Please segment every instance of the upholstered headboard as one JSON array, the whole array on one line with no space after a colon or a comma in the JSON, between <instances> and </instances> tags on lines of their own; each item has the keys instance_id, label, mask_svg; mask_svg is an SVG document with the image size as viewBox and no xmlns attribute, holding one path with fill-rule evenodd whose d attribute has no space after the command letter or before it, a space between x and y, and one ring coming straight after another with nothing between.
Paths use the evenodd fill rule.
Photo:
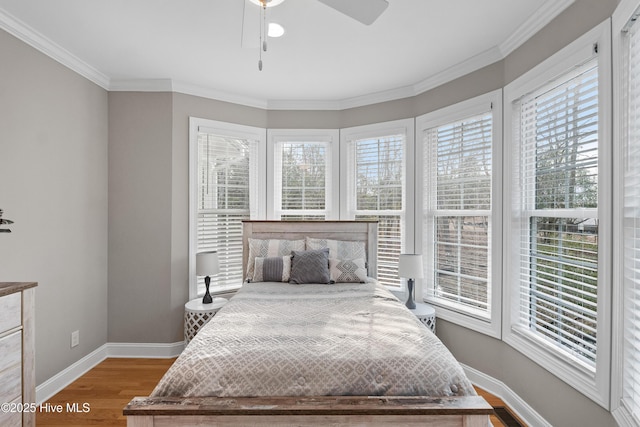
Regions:
<instances>
[{"instance_id":1,"label":"upholstered headboard","mask_svg":"<svg viewBox=\"0 0 640 427\"><path fill-rule=\"evenodd\" d=\"M347 241L364 241L367 253L368 275L375 278L377 274L377 221L243 221L243 277L246 277L247 262L249 255L248 239L280 239L293 240L302 239L306 237Z\"/></svg>"}]
</instances>

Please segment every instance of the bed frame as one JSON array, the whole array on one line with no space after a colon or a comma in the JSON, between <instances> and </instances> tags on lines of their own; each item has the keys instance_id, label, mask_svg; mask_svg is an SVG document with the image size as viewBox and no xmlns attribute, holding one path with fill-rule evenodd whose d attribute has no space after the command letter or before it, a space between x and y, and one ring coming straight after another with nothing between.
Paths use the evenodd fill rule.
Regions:
<instances>
[{"instance_id":1,"label":"bed frame","mask_svg":"<svg viewBox=\"0 0 640 427\"><path fill-rule=\"evenodd\" d=\"M377 278L377 221L243 221L243 277L246 277L246 270L249 253L248 239L277 239L298 240L307 238L329 239L347 241L359 241L364 242L367 256L368 276Z\"/></svg>"},{"instance_id":2,"label":"bed frame","mask_svg":"<svg viewBox=\"0 0 640 427\"><path fill-rule=\"evenodd\" d=\"M123 410L129 427L210 426L316 426L321 425L344 426L419 426L427 425L441 427L490 427L489 417L494 410L481 396L440 397L416 396L306 396L302 397L209 397L193 398L159 397L135 397ZM367 251L369 276L376 277L377 221L243 221L243 274L248 258L248 238L265 239L299 239L309 237L342 240L364 241Z\"/></svg>"}]
</instances>

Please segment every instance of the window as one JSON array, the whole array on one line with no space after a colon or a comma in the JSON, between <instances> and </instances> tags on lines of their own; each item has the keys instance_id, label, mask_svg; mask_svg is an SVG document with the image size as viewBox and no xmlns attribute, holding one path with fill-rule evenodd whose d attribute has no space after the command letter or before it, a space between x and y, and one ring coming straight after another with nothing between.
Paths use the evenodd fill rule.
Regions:
<instances>
[{"instance_id":1,"label":"window","mask_svg":"<svg viewBox=\"0 0 640 427\"><path fill-rule=\"evenodd\" d=\"M196 173L192 173L192 219L195 223L195 230L192 230L192 254L204 251L217 251L220 259L220 273L212 278L212 292L239 288L242 283L242 220L256 218L259 207L254 204L259 201L258 192L258 161L261 145L264 145L264 130L261 139L260 130L192 118L191 123L192 149L191 147L192 168ZM191 294L192 298L204 294L204 278L195 276L195 256L191 256L193 267Z\"/></svg>"},{"instance_id":2,"label":"window","mask_svg":"<svg viewBox=\"0 0 640 427\"><path fill-rule=\"evenodd\" d=\"M267 198L274 204L269 209L271 219L294 220L321 220L337 218L337 201L332 200L337 196L338 189L337 175L334 181L333 165L339 162L333 156L339 154L335 146L339 137L337 131L327 130L292 130L269 130L269 147L273 150L273 160L268 163L273 166L273 197Z\"/></svg>"},{"instance_id":3,"label":"window","mask_svg":"<svg viewBox=\"0 0 640 427\"><path fill-rule=\"evenodd\" d=\"M494 200L500 192L493 177L496 169L500 177L500 164L494 165L494 154L501 146L501 91L497 91L420 117L417 125L420 135L417 152L424 166L417 171L422 184L422 206L417 207L421 211L422 241L418 243L425 258L424 299L442 308L438 315L446 319L496 337L500 336L500 311L492 308L500 306L500 232L499 211L494 212Z\"/></svg>"},{"instance_id":4,"label":"window","mask_svg":"<svg viewBox=\"0 0 640 427\"><path fill-rule=\"evenodd\" d=\"M377 278L384 285L400 287L397 266L400 253L407 249L406 241L407 229L407 159L408 139L412 139L413 120L386 124L345 130L343 137L346 151L346 181L347 186L346 197L346 219L378 220L378 248L377 261L378 265Z\"/></svg>"},{"instance_id":5,"label":"window","mask_svg":"<svg viewBox=\"0 0 640 427\"><path fill-rule=\"evenodd\" d=\"M521 123L521 161L523 201L523 222L520 264L521 321L529 330L590 366L595 364L597 342L598 238L598 108L597 63L591 61L578 70L575 76L522 100L519 104Z\"/></svg>"},{"instance_id":6,"label":"window","mask_svg":"<svg viewBox=\"0 0 640 427\"><path fill-rule=\"evenodd\" d=\"M619 137L618 156L619 164L616 185L621 191L614 206L622 206L616 213L619 225L616 230L616 235L621 235L621 243L614 254L614 258L620 261L620 271L613 282L620 285L619 292L620 298L614 301L614 306L618 314L617 318L620 329L614 332L614 342L617 346L617 355L613 370L615 392L612 400L615 418L620 426L633 425L640 426L640 359L638 355L640 347L640 262L640 195L637 191L640 187L640 130L637 125L640 114L640 87L637 81L637 77L640 70L640 32L636 21L640 13L640 5L637 0L622 2L614 15L615 30L618 34L617 53L620 59L621 68L616 76L622 82L616 90L619 96L620 114L616 121L620 126L617 130Z\"/></svg>"},{"instance_id":7,"label":"window","mask_svg":"<svg viewBox=\"0 0 640 427\"><path fill-rule=\"evenodd\" d=\"M605 190L610 182L611 167L604 161L609 157L607 85L610 81L606 51L608 43L604 38L609 30L599 27L506 88L512 130L507 144L512 151L510 185L511 245L507 253L507 264L510 268L510 290L507 341L604 406L608 405L608 376L609 348L606 331L609 327L607 305L610 295L609 261L611 245L609 239L611 225L605 207L611 205L611 193Z\"/></svg>"}]
</instances>

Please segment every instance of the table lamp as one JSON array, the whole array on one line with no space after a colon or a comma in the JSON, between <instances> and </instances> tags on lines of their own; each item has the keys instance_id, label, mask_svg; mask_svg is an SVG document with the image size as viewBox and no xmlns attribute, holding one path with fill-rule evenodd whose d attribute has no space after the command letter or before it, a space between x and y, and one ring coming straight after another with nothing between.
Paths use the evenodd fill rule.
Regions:
<instances>
[{"instance_id":1,"label":"table lamp","mask_svg":"<svg viewBox=\"0 0 640 427\"><path fill-rule=\"evenodd\" d=\"M412 309L416 308L414 300L414 279L423 277L422 255L416 254L401 254L399 258L398 271L399 276L403 278L407 278L408 294L409 294L406 303L407 308Z\"/></svg>"},{"instance_id":2,"label":"table lamp","mask_svg":"<svg viewBox=\"0 0 640 427\"><path fill-rule=\"evenodd\" d=\"M206 252L201 252L196 254L196 276L205 276L205 282L206 292L203 298L203 303L206 304L212 303L212 298L209 292L210 280L210 275L214 275L219 273L219 260L217 252L213 251Z\"/></svg>"}]
</instances>

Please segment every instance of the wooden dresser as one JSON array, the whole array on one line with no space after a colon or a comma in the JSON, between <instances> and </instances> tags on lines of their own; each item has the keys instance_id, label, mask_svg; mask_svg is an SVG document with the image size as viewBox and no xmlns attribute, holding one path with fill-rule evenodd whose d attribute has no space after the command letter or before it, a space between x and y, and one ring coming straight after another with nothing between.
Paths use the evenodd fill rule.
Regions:
<instances>
[{"instance_id":1,"label":"wooden dresser","mask_svg":"<svg viewBox=\"0 0 640 427\"><path fill-rule=\"evenodd\" d=\"M35 349L34 312L35 288L38 284L34 282L0 282L0 402L3 406L0 412L0 426L35 426L35 365L34 361Z\"/></svg>"}]
</instances>

